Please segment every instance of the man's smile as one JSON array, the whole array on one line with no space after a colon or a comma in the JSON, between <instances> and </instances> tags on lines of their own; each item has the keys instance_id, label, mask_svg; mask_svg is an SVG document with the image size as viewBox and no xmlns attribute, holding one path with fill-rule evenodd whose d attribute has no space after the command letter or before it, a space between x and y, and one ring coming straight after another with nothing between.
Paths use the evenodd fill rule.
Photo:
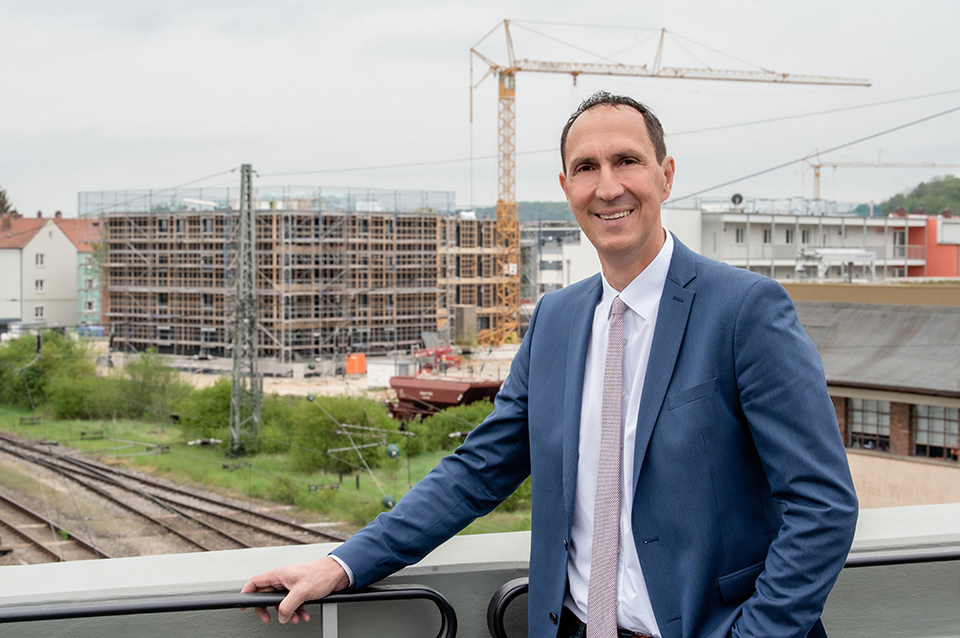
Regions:
<instances>
[{"instance_id":1,"label":"man's smile","mask_svg":"<svg viewBox=\"0 0 960 638\"><path fill-rule=\"evenodd\" d=\"M613 213L595 213L596 216L603 220L614 220L622 218L627 216L632 213L634 209L629 209L627 210L621 211Z\"/></svg>"}]
</instances>

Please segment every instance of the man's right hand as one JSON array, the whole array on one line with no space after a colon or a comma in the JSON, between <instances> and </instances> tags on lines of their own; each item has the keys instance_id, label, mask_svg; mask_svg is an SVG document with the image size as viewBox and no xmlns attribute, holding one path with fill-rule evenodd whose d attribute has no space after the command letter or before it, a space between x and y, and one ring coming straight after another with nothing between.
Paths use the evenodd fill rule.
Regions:
<instances>
[{"instance_id":1,"label":"man's right hand","mask_svg":"<svg viewBox=\"0 0 960 638\"><path fill-rule=\"evenodd\" d=\"M349 586L349 577L339 563L332 558L326 557L316 561L277 568L253 577L242 588L241 593L271 592L285 590L289 592L277 608L277 615L280 623L284 624L289 621L295 624L300 620L309 621L311 616L302 608L305 602L322 598L335 591L339 591ZM270 623L270 613L267 607L259 607L254 610L264 623Z\"/></svg>"}]
</instances>

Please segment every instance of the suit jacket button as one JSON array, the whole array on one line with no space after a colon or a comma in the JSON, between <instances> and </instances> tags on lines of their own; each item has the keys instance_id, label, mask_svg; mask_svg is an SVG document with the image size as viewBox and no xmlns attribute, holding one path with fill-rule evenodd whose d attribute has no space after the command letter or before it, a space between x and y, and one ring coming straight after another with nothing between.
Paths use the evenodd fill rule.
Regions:
<instances>
[{"instance_id":1,"label":"suit jacket button","mask_svg":"<svg viewBox=\"0 0 960 638\"><path fill-rule=\"evenodd\" d=\"M557 624L558 620L558 618L556 614L552 612L549 615L550 619L553 624Z\"/></svg>"}]
</instances>

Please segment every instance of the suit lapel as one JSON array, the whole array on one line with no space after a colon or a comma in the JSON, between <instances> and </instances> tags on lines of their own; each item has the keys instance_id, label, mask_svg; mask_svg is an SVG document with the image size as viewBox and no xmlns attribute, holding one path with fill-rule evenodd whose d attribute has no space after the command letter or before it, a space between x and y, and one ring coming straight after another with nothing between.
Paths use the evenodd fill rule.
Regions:
<instances>
[{"instance_id":1,"label":"suit lapel","mask_svg":"<svg viewBox=\"0 0 960 638\"><path fill-rule=\"evenodd\" d=\"M646 451L677 361L680 347L682 343L695 293L685 287L695 276L694 254L674 237L674 252L662 294L639 407L632 482L636 486Z\"/></svg>"},{"instance_id":2,"label":"suit lapel","mask_svg":"<svg viewBox=\"0 0 960 638\"><path fill-rule=\"evenodd\" d=\"M602 285L598 274L595 281L575 303L571 313L568 340L564 394L563 447L563 492L567 518L566 523L568 531L572 525L577 476L580 424L585 364L595 309L602 292Z\"/></svg>"}]
</instances>

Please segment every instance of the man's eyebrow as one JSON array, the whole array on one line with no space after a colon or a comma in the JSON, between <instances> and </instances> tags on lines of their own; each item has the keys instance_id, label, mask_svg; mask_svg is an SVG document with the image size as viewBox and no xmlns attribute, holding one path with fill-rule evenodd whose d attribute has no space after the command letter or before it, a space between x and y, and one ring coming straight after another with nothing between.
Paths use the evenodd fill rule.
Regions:
<instances>
[{"instance_id":1,"label":"man's eyebrow","mask_svg":"<svg viewBox=\"0 0 960 638\"><path fill-rule=\"evenodd\" d=\"M650 155L639 148L634 148L624 148L611 154L611 157L615 160L622 160L626 158L636 158L645 162L649 160ZM575 166L587 163L593 163L597 161L597 156L593 154L586 154L584 155L571 157L567 162L568 166Z\"/></svg>"}]
</instances>

